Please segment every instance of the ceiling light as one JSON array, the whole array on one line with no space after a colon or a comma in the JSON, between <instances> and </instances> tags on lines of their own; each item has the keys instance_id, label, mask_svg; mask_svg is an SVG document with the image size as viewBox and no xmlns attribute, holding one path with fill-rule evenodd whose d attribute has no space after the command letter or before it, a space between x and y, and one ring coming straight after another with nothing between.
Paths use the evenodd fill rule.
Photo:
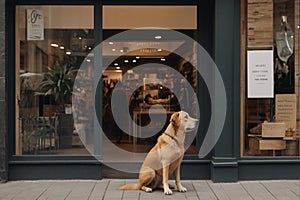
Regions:
<instances>
[{"instance_id":1,"label":"ceiling light","mask_svg":"<svg viewBox=\"0 0 300 200\"><path fill-rule=\"evenodd\" d=\"M297 25L298 30L300 27L300 25Z\"/></svg>"},{"instance_id":2,"label":"ceiling light","mask_svg":"<svg viewBox=\"0 0 300 200\"><path fill-rule=\"evenodd\" d=\"M121 69L119 68L121 67L116 67L117 70Z\"/></svg>"},{"instance_id":3,"label":"ceiling light","mask_svg":"<svg viewBox=\"0 0 300 200\"><path fill-rule=\"evenodd\" d=\"M118 63L114 63L115 66L118 66Z\"/></svg>"},{"instance_id":4,"label":"ceiling light","mask_svg":"<svg viewBox=\"0 0 300 200\"><path fill-rule=\"evenodd\" d=\"M161 52L163 50L161 49L157 49L158 52Z\"/></svg>"},{"instance_id":5,"label":"ceiling light","mask_svg":"<svg viewBox=\"0 0 300 200\"><path fill-rule=\"evenodd\" d=\"M52 43L49 45L56 48L60 46L59 45L55 43Z\"/></svg>"},{"instance_id":6,"label":"ceiling light","mask_svg":"<svg viewBox=\"0 0 300 200\"><path fill-rule=\"evenodd\" d=\"M162 36L158 35L153 38L157 39L162 39Z\"/></svg>"},{"instance_id":7,"label":"ceiling light","mask_svg":"<svg viewBox=\"0 0 300 200\"><path fill-rule=\"evenodd\" d=\"M124 52L124 50L122 49L120 49L120 52Z\"/></svg>"},{"instance_id":8,"label":"ceiling light","mask_svg":"<svg viewBox=\"0 0 300 200\"><path fill-rule=\"evenodd\" d=\"M128 60L124 60L125 64L126 63L130 62Z\"/></svg>"},{"instance_id":9,"label":"ceiling light","mask_svg":"<svg viewBox=\"0 0 300 200\"><path fill-rule=\"evenodd\" d=\"M115 50L117 49L112 49L113 52L117 51Z\"/></svg>"},{"instance_id":10,"label":"ceiling light","mask_svg":"<svg viewBox=\"0 0 300 200\"><path fill-rule=\"evenodd\" d=\"M109 45L113 45L114 43L113 42L109 42Z\"/></svg>"},{"instance_id":11,"label":"ceiling light","mask_svg":"<svg viewBox=\"0 0 300 200\"><path fill-rule=\"evenodd\" d=\"M166 59L164 58L159 59L162 61L166 61Z\"/></svg>"},{"instance_id":12,"label":"ceiling light","mask_svg":"<svg viewBox=\"0 0 300 200\"><path fill-rule=\"evenodd\" d=\"M87 62L91 62L91 60L90 59L86 59Z\"/></svg>"},{"instance_id":13,"label":"ceiling light","mask_svg":"<svg viewBox=\"0 0 300 200\"><path fill-rule=\"evenodd\" d=\"M132 60L133 64L134 63L138 62L136 60Z\"/></svg>"},{"instance_id":14,"label":"ceiling light","mask_svg":"<svg viewBox=\"0 0 300 200\"><path fill-rule=\"evenodd\" d=\"M140 57L138 56L136 56L136 59L140 59Z\"/></svg>"},{"instance_id":15,"label":"ceiling light","mask_svg":"<svg viewBox=\"0 0 300 200\"><path fill-rule=\"evenodd\" d=\"M71 51L66 51L67 56L68 55L71 55Z\"/></svg>"},{"instance_id":16,"label":"ceiling light","mask_svg":"<svg viewBox=\"0 0 300 200\"><path fill-rule=\"evenodd\" d=\"M63 46L58 47L63 50L64 49L66 48Z\"/></svg>"},{"instance_id":17,"label":"ceiling light","mask_svg":"<svg viewBox=\"0 0 300 200\"><path fill-rule=\"evenodd\" d=\"M83 38L80 36L77 38L80 40Z\"/></svg>"}]
</instances>

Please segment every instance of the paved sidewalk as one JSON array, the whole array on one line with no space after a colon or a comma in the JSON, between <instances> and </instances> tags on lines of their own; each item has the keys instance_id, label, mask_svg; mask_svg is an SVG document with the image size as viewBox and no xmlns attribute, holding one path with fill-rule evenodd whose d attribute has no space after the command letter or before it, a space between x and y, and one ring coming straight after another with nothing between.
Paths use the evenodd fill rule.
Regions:
<instances>
[{"instance_id":1,"label":"paved sidewalk","mask_svg":"<svg viewBox=\"0 0 300 200\"><path fill-rule=\"evenodd\" d=\"M245 200L249 199L262 200L272 200L276 199L281 200L287 199L296 200L300 200L300 180L278 181L244 181L236 183L214 183L210 181L203 180L183 181L183 185L189 190L185 193L180 193L173 189L173 195L168 196L164 195L162 190L156 190L152 193L147 193L140 191L120 191L117 188L126 182L134 182L137 180L127 180L105 179L100 181L90 180L54 181L17 181L0 184L0 200L47 200L59 200L63 199L78 200L133 200L137 199L142 200L159 200L163 199L178 200L182 200L186 199L191 200L196 200L201 199L206 200L217 199L226 200L230 199L237 200Z\"/></svg>"}]
</instances>

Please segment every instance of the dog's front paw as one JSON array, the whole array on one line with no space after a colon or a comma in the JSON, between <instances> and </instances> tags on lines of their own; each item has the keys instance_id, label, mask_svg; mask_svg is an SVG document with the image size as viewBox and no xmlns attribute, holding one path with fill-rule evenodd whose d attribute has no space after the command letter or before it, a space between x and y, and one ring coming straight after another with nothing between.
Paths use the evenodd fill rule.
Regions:
<instances>
[{"instance_id":1,"label":"dog's front paw","mask_svg":"<svg viewBox=\"0 0 300 200\"><path fill-rule=\"evenodd\" d=\"M167 195L172 195L173 192L172 191L170 188L165 188L164 190L164 194Z\"/></svg>"},{"instance_id":2,"label":"dog's front paw","mask_svg":"<svg viewBox=\"0 0 300 200\"><path fill-rule=\"evenodd\" d=\"M186 188L181 185L179 186L178 187L178 191L181 192L187 192L187 188Z\"/></svg>"}]
</instances>

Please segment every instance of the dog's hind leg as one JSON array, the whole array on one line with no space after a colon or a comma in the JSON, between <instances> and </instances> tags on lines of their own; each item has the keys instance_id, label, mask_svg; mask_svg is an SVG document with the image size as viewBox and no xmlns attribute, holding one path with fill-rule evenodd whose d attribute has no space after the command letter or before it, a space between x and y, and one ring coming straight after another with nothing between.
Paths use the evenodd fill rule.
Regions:
<instances>
[{"instance_id":1,"label":"dog's hind leg","mask_svg":"<svg viewBox=\"0 0 300 200\"><path fill-rule=\"evenodd\" d=\"M146 192L152 192L152 189L155 189L148 186L151 185L151 184L155 177L155 171L152 169L148 167L141 170L139 177L139 185L141 185L141 190L145 191Z\"/></svg>"}]
</instances>

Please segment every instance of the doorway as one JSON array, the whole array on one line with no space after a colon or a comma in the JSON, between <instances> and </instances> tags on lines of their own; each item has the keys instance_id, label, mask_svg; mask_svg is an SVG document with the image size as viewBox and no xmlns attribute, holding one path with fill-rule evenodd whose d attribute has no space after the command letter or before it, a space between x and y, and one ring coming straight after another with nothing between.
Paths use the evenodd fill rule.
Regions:
<instances>
[{"instance_id":1,"label":"doorway","mask_svg":"<svg viewBox=\"0 0 300 200\"><path fill-rule=\"evenodd\" d=\"M104 134L103 151L104 160L107 154L110 161L120 161L125 157L121 154L114 154L108 143L112 143L118 148L136 154L148 152L155 143L158 137L168 125L171 114L180 110L187 110L191 116L196 116L198 111L193 106L192 97L197 97L188 94L188 92L197 93L197 79L196 66L197 60L195 44L187 41L181 37L174 37L177 33L197 41L197 6L193 5L151 6L137 6L103 5L102 10L103 37L102 54L103 61L102 78L102 110L103 114L102 122ZM155 110L157 116L166 115L164 120L151 123L149 112L153 104L162 106L164 110ZM113 92L124 91L124 104L112 105ZM191 144L187 150L187 154L197 154L197 138L192 139ZM181 104L188 95L191 99L185 105ZM149 103L147 99L150 95L155 103ZM126 112L125 106L129 107L129 116L125 116ZM182 57L175 52L186 52ZM186 90L185 85L189 85L190 91ZM115 108L118 116L113 116ZM116 117L121 119L118 124Z\"/></svg>"}]
</instances>

